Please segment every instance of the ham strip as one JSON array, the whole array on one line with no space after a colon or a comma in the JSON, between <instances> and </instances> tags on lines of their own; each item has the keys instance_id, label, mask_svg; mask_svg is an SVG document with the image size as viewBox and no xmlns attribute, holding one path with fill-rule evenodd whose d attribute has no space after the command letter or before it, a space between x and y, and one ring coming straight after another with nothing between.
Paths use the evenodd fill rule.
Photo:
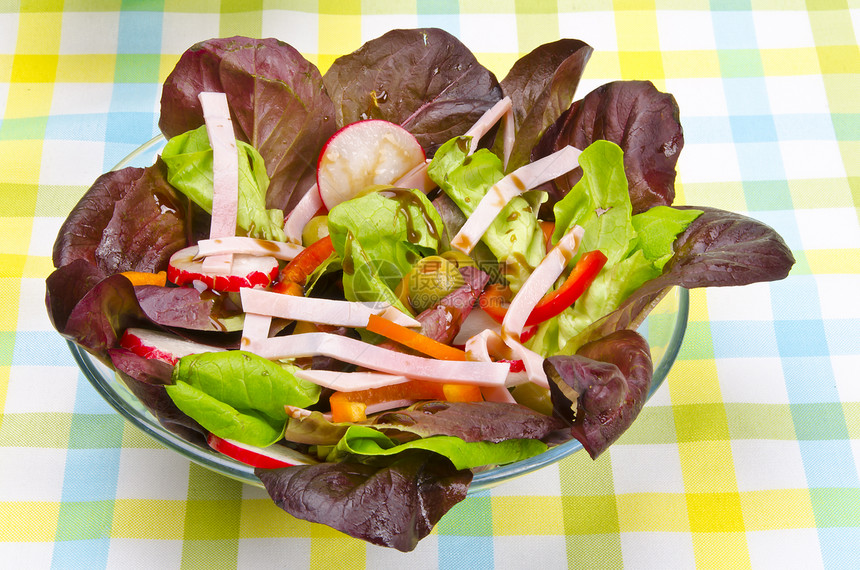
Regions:
<instances>
[{"instance_id":1,"label":"ham strip","mask_svg":"<svg viewBox=\"0 0 860 570\"><path fill-rule=\"evenodd\" d=\"M513 146L515 135L513 125L513 115L512 102L510 97L506 96L498 102L481 116L477 122L466 132L464 136L472 137L469 150L469 154L473 154L477 149L480 140L499 120L503 121L502 127L503 131L503 153L504 151L503 164L504 168L506 169Z\"/></svg>"},{"instance_id":2,"label":"ham strip","mask_svg":"<svg viewBox=\"0 0 860 570\"><path fill-rule=\"evenodd\" d=\"M373 372L345 372L325 370L299 369L294 372L297 377L314 383L320 386L343 392L361 391L403 383L409 381L408 376Z\"/></svg>"},{"instance_id":3,"label":"ham strip","mask_svg":"<svg viewBox=\"0 0 860 570\"><path fill-rule=\"evenodd\" d=\"M286 319L350 327L366 327L370 315L378 315L403 326L418 327L420 322L392 307L381 303L374 305L356 302L288 295L258 289L244 288L240 292L243 312L252 313Z\"/></svg>"},{"instance_id":4,"label":"ham strip","mask_svg":"<svg viewBox=\"0 0 860 570\"><path fill-rule=\"evenodd\" d=\"M323 207L322 200L317 186L315 183L302 197L289 214L285 220L284 229L287 241L298 244L302 244L302 232L305 226Z\"/></svg>"},{"instance_id":5,"label":"ham strip","mask_svg":"<svg viewBox=\"0 0 860 570\"><path fill-rule=\"evenodd\" d=\"M238 150L226 95L222 93L202 92L198 96L203 112L206 129L213 155L213 193L210 232L210 238L234 236L238 213ZM204 272L226 274L231 270L233 258L231 253L205 258L203 265Z\"/></svg>"},{"instance_id":6,"label":"ham strip","mask_svg":"<svg viewBox=\"0 0 860 570\"><path fill-rule=\"evenodd\" d=\"M290 261L305 248L293 243L287 243L242 236L229 236L199 240L197 244L198 250L195 259L226 254L236 254L260 256L270 256L280 260Z\"/></svg>"},{"instance_id":7,"label":"ham strip","mask_svg":"<svg viewBox=\"0 0 860 570\"><path fill-rule=\"evenodd\" d=\"M523 331L526 321L534 308L561 275L569 262L577 252L584 233L583 227L576 226L561 238L555 247L551 249L540 263L532 272L512 300L503 319L501 333L504 339L512 338L518 341Z\"/></svg>"},{"instance_id":8,"label":"ham strip","mask_svg":"<svg viewBox=\"0 0 860 570\"><path fill-rule=\"evenodd\" d=\"M272 316L250 313L245 313L243 327L243 331L240 343L240 348L243 349L254 341L264 339L269 337L272 320Z\"/></svg>"},{"instance_id":9,"label":"ham strip","mask_svg":"<svg viewBox=\"0 0 860 570\"><path fill-rule=\"evenodd\" d=\"M485 233L497 216L510 200L530 189L552 180L578 167L578 158L581 152L572 146L568 146L548 156L526 165L507 175L489 189L459 231L451 241L451 246L468 254Z\"/></svg>"},{"instance_id":10,"label":"ham strip","mask_svg":"<svg viewBox=\"0 0 860 570\"><path fill-rule=\"evenodd\" d=\"M373 370L416 379L440 382L454 382L482 386L504 386L509 370L509 364L462 361L448 361L416 356L387 349L347 337L325 333L307 333L285 337L274 337L249 343L249 350L270 360L289 359L320 355L327 356Z\"/></svg>"}]
</instances>

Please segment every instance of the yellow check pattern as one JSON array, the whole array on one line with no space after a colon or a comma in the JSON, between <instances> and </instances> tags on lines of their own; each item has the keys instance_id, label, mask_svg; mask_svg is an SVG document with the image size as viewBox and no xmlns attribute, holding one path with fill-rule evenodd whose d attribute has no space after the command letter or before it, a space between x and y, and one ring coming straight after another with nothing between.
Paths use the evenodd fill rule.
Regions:
<instances>
[{"instance_id":1,"label":"yellow check pattern","mask_svg":"<svg viewBox=\"0 0 860 570\"><path fill-rule=\"evenodd\" d=\"M261 0L213 3L176 0L0 1L0 296L5 310L0 313L0 561L22 568L230 567L389 568L860 568L860 382L860 314L855 298L860 282L860 148L858 106L860 68L854 0L695 2L668 0L345 1ZM324 71L334 59L392 28L439 26L458 36L500 79L518 57L542 43L565 37L581 38L596 48L579 89L580 96L608 80L648 79L678 99L686 141L679 166L677 201L749 213L783 234L799 261L786 281L737 289L692 291L690 323L681 353L666 382L621 440L595 462L579 453L555 465L465 500L409 555L381 549L283 514L261 491L208 472L152 441L122 420L89 386L44 313L44 280L51 271L51 247L61 222L94 179L157 132L159 87L185 48L200 39L237 34L285 39Z\"/></svg>"}]
</instances>

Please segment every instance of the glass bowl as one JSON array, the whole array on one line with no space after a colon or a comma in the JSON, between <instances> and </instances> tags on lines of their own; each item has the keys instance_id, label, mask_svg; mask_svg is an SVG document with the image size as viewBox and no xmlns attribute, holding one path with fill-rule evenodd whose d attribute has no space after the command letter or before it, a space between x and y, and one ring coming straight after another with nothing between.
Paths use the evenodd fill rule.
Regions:
<instances>
[{"instance_id":1,"label":"glass bowl","mask_svg":"<svg viewBox=\"0 0 860 570\"><path fill-rule=\"evenodd\" d=\"M205 468L254 486L262 487L262 483L254 474L253 468L206 447L201 447L186 441L163 427L149 411L137 399L113 371L73 343L68 344L75 360L88 380L100 395L118 412L136 427L157 441ZM637 330L649 340L654 366L654 372L648 398L662 385L679 352L685 333L689 311L689 294L687 289L674 287L661 301ZM468 493L481 491L555 463L583 448L577 440L573 440L551 448L541 454L522 461L476 472ZM130 166L144 167L152 164L165 142L163 136L157 136L131 153L116 166L114 170Z\"/></svg>"}]
</instances>

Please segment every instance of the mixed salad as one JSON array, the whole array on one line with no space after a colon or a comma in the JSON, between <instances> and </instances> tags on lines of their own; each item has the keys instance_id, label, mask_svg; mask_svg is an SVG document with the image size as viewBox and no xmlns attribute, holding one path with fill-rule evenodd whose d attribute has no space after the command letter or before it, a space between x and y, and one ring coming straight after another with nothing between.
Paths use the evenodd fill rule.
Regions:
<instances>
[{"instance_id":1,"label":"mixed salad","mask_svg":"<svg viewBox=\"0 0 860 570\"><path fill-rule=\"evenodd\" d=\"M774 230L748 217L707 207L673 206L676 162L684 142L674 98L644 81L611 82L575 101L574 93L592 48L569 38L544 45L518 60L500 83L458 39L439 29L393 30L334 62L324 75L286 43L273 39L227 38L204 41L185 52L163 86L159 127L168 141L152 167L115 170L99 177L64 222L54 248L55 271L47 278L47 307L56 330L111 367L165 427L191 442L251 464L276 504L299 518L330 525L350 535L405 551L411 550L452 506L464 498L475 469L517 462L574 437L596 458L634 421L645 400L653 371L648 343L634 330L669 288L738 285L785 278L795 259Z\"/></svg>"}]
</instances>

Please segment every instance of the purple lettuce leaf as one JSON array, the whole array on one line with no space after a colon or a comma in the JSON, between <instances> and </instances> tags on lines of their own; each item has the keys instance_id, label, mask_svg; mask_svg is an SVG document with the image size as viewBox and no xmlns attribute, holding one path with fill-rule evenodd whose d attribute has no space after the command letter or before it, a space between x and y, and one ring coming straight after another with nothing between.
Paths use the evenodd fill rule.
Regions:
<instances>
[{"instance_id":1,"label":"purple lettuce leaf","mask_svg":"<svg viewBox=\"0 0 860 570\"><path fill-rule=\"evenodd\" d=\"M481 402L458 402L432 401L419 403L407 409L382 413L376 417L373 425L378 429L395 429L425 437L436 435L445 435L454 436L468 442L490 441L495 443L511 439L545 439L563 426L558 419L542 414L518 404L485 401Z\"/></svg>"},{"instance_id":2,"label":"purple lettuce leaf","mask_svg":"<svg viewBox=\"0 0 860 570\"><path fill-rule=\"evenodd\" d=\"M787 276L795 262L792 252L781 236L771 227L755 219L736 213L703 206L679 206L678 209L694 209L704 211L676 239L673 245L674 254L666 264L660 276L647 282L635 291L614 311L596 321L574 338L573 342L581 344L598 339L620 329L637 327L672 286L689 288L732 286L741 286L754 283L781 280Z\"/></svg>"},{"instance_id":3,"label":"purple lettuce leaf","mask_svg":"<svg viewBox=\"0 0 860 570\"><path fill-rule=\"evenodd\" d=\"M302 195L315 183L316 164L322 146L335 130L334 109L325 89L318 69L291 46L276 39L254 39L242 37L210 39L195 45L185 52L165 82L162 94L159 126L166 137L170 138L201 126L204 122L198 94L204 91L225 92L230 105L236 137L254 147L264 158L270 183L267 195L267 207L276 208L289 212Z\"/></svg>"},{"instance_id":4,"label":"purple lettuce leaf","mask_svg":"<svg viewBox=\"0 0 860 570\"><path fill-rule=\"evenodd\" d=\"M406 552L413 550L448 510L465 498L473 473L468 470L456 470L449 460L435 453L405 452L395 456L392 462L381 467L365 464L345 462L290 467L272 470L257 469L255 473L260 478L273 501L281 508L299 519L327 525L350 536Z\"/></svg>"},{"instance_id":5,"label":"purple lettuce leaf","mask_svg":"<svg viewBox=\"0 0 860 570\"><path fill-rule=\"evenodd\" d=\"M571 105L546 132L532 153L533 159L545 156L568 145L583 149L596 140L602 139L617 143L624 152L625 167L634 215L657 205L671 205L675 195L674 184L678 157L683 147L684 141L677 103L671 94L659 92L649 81L618 81L602 85ZM551 207L579 181L583 171L577 169L557 179L545 189L550 193L550 199L540 213L551 214Z\"/></svg>"},{"instance_id":6,"label":"purple lettuce leaf","mask_svg":"<svg viewBox=\"0 0 860 570\"><path fill-rule=\"evenodd\" d=\"M171 255L186 245L183 201L166 181L163 163L159 162L145 169L130 168L109 172L99 177L87 191L62 225L53 248L53 261L56 268L81 258L95 266L106 276L125 271L153 272L165 269Z\"/></svg>"},{"instance_id":7,"label":"purple lettuce leaf","mask_svg":"<svg viewBox=\"0 0 860 570\"><path fill-rule=\"evenodd\" d=\"M365 119L384 119L400 125L413 134L429 156L444 142L467 131L492 105L502 98L501 88L494 75L480 64L472 53L458 38L440 29L421 29L394 30L366 43L356 51L335 60L323 77L326 89L334 103L338 127Z\"/></svg>"},{"instance_id":8,"label":"purple lettuce leaf","mask_svg":"<svg viewBox=\"0 0 860 570\"><path fill-rule=\"evenodd\" d=\"M215 319L216 315L240 313L238 308L231 310L224 306L231 303L227 297L206 292L202 293L191 287L164 287L148 285L134 287L139 304L146 315L152 322L162 326L201 331L222 331Z\"/></svg>"},{"instance_id":9,"label":"purple lettuce leaf","mask_svg":"<svg viewBox=\"0 0 860 570\"><path fill-rule=\"evenodd\" d=\"M650 350L646 340L633 330L621 330L581 347L575 355L550 357L545 360L544 367L550 380L550 389L555 415L570 424L572 434L594 459L615 441L632 423L638 415L647 398L653 372Z\"/></svg>"},{"instance_id":10,"label":"purple lettuce leaf","mask_svg":"<svg viewBox=\"0 0 860 570\"><path fill-rule=\"evenodd\" d=\"M208 449L206 442L207 431L195 421L179 410L163 386L170 383L173 366L159 360L143 358L123 348L114 348L107 353L124 383L135 396L156 418L165 428L191 443Z\"/></svg>"},{"instance_id":11,"label":"purple lettuce leaf","mask_svg":"<svg viewBox=\"0 0 860 570\"><path fill-rule=\"evenodd\" d=\"M107 350L118 346L119 338L125 329L131 326L140 326L148 321L137 301L132 284L125 276L117 275L101 278L97 270L83 259L79 259L54 271L47 279L46 304L51 321L62 336L77 343L102 361L108 363Z\"/></svg>"},{"instance_id":12,"label":"purple lettuce leaf","mask_svg":"<svg viewBox=\"0 0 860 570\"><path fill-rule=\"evenodd\" d=\"M581 41L572 39L563 39L550 43L544 44L517 60L501 83L503 93L511 98L516 136L507 170L511 171L529 162L532 150L543 134L571 104L585 67L593 51L589 45Z\"/></svg>"}]
</instances>

